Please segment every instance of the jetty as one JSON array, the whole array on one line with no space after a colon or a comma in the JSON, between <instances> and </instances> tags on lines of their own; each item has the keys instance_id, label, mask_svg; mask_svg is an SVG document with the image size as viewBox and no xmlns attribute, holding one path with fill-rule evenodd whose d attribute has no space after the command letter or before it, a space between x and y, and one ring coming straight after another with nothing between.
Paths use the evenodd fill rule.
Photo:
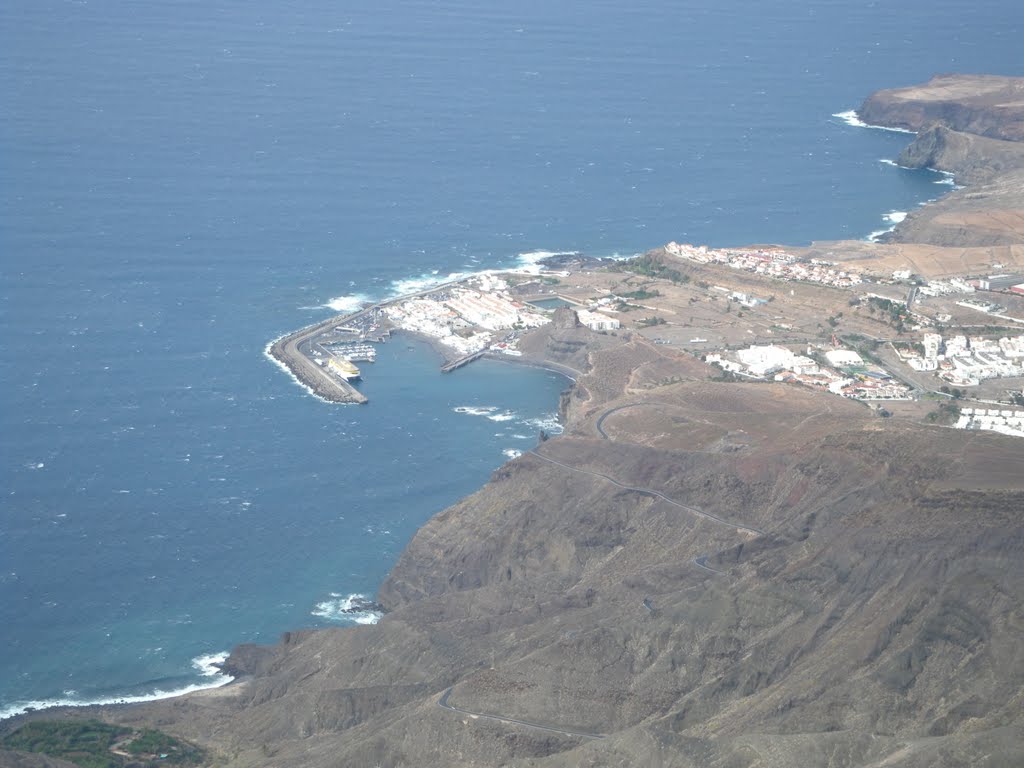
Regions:
<instances>
[{"instance_id":1,"label":"jetty","mask_svg":"<svg viewBox=\"0 0 1024 768\"><path fill-rule=\"evenodd\" d=\"M441 372L452 372L482 357L494 356L492 350L499 347L505 351L501 359L517 353L508 350L525 331L549 322L549 314L508 294L507 282L483 272L470 287L468 278L459 278L412 293L382 301L345 315L336 315L277 339L268 346L267 353L313 394L327 401L342 403L365 403L369 400L352 384L362 375L354 363L375 362L377 353L376 343L382 342L396 331L403 331L430 341L445 358ZM461 355L451 360L448 354Z\"/></svg>"},{"instance_id":2,"label":"jetty","mask_svg":"<svg viewBox=\"0 0 1024 768\"><path fill-rule=\"evenodd\" d=\"M333 373L325 366L318 365L309 354L316 338L325 333L333 330L339 324L336 316L317 324L301 329L289 335L284 336L272 343L268 351L270 355L288 369L297 379L317 396L332 402L364 404L368 399L361 393L344 377ZM357 316L353 315L345 319L350 320Z\"/></svg>"},{"instance_id":3,"label":"jetty","mask_svg":"<svg viewBox=\"0 0 1024 768\"><path fill-rule=\"evenodd\" d=\"M476 360L485 355L486 350L480 350L456 359L445 363L440 369L442 373L449 373L467 364Z\"/></svg>"}]
</instances>

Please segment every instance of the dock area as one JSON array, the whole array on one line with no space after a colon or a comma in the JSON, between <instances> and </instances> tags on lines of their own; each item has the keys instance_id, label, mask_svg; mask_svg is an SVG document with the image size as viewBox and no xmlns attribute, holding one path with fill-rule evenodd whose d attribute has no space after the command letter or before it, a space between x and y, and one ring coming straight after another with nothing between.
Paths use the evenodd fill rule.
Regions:
<instances>
[{"instance_id":1,"label":"dock area","mask_svg":"<svg viewBox=\"0 0 1024 768\"><path fill-rule=\"evenodd\" d=\"M337 315L277 339L268 346L267 354L313 394L327 401L341 403L366 403L368 399L352 384L363 376L356 363L372 363L377 359L376 343L384 342L394 331L404 331L427 340L446 358L440 370L446 374L495 352L502 352L502 359L519 354L516 350L519 339L528 331L550 322L552 312L533 305L512 293L507 280L490 272L447 281L417 292L385 300L346 315ZM568 302L558 299L560 305Z\"/></svg>"},{"instance_id":2,"label":"dock area","mask_svg":"<svg viewBox=\"0 0 1024 768\"><path fill-rule=\"evenodd\" d=\"M485 355L486 350L481 350L445 363L440 369L442 373L449 373L463 366L480 358Z\"/></svg>"},{"instance_id":3,"label":"dock area","mask_svg":"<svg viewBox=\"0 0 1024 768\"><path fill-rule=\"evenodd\" d=\"M338 317L333 317L325 321L302 329L277 340L270 346L268 353L291 372L299 381L319 397L332 402L362 404L368 402L368 398L361 393L343 376L332 373L327 367L319 365L311 355L312 347L319 337L334 330L338 323Z\"/></svg>"}]
</instances>

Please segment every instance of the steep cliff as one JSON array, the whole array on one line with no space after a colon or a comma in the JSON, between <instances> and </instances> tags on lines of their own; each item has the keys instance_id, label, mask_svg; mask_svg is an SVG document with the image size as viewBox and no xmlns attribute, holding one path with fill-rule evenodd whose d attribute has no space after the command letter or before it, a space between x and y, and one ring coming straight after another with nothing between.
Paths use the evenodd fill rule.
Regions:
<instances>
[{"instance_id":1,"label":"steep cliff","mask_svg":"<svg viewBox=\"0 0 1024 768\"><path fill-rule=\"evenodd\" d=\"M632 339L591 352L568 433L499 468L485 488L429 521L409 545L379 594L391 611L376 627L291 633L275 648L241 647L229 661L244 681L206 694L103 713L124 723L153 723L208 745L231 766L714 765L962 766L987 753L990 765L1018 765L1024 742L1024 458L1013 438L882 420L861 404L783 385L710 382L699 361Z\"/></svg>"},{"instance_id":2,"label":"steep cliff","mask_svg":"<svg viewBox=\"0 0 1024 768\"><path fill-rule=\"evenodd\" d=\"M948 75L934 78L922 86L879 91L867 99L859 111L861 118L872 124L918 131L918 135L897 161L910 168L932 168L953 173L958 183L968 186L909 214L888 239L896 243L920 243L952 247L1004 246L1024 242L1024 78L968 75Z\"/></svg>"},{"instance_id":3,"label":"steep cliff","mask_svg":"<svg viewBox=\"0 0 1024 768\"><path fill-rule=\"evenodd\" d=\"M379 592L389 612L376 626L288 633L275 647L242 646L227 661L239 681L224 688L142 705L66 714L157 726L210 748L219 765L312 768L332 766L720 766L724 768L1024 765L1024 454L1015 438L883 419L863 404L782 384L722 382L698 359L630 334L594 334L562 310L558 322L523 339L524 359L570 371L577 380L562 401L566 433L503 465L481 490L433 518L415 535ZM944 168L970 178L972 185L911 217L896 235L972 242L1014 236L1021 181L1012 132L989 125L993 110L1014 111L1005 77L992 84L984 111L966 94L958 107L943 106L959 86L939 77L929 85L947 95L873 97L866 120L921 129L943 115L943 126L925 129L902 159L908 165Z\"/></svg>"},{"instance_id":4,"label":"steep cliff","mask_svg":"<svg viewBox=\"0 0 1024 768\"><path fill-rule=\"evenodd\" d=\"M1024 78L987 75L949 74L934 77L924 85L878 91L870 96L858 111L859 116L870 124L899 128L916 132L934 123L939 123L955 130L985 137L1015 141L1024 141Z\"/></svg>"}]
</instances>

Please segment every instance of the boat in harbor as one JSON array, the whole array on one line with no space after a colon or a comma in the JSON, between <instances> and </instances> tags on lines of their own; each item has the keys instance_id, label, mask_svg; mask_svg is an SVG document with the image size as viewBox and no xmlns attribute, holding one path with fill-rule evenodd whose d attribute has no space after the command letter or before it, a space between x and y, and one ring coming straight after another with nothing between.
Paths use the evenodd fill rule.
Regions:
<instances>
[{"instance_id":1,"label":"boat in harbor","mask_svg":"<svg viewBox=\"0 0 1024 768\"><path fill-rule=\"evenodd\" d=\"M360 371L352 362L344 357L332 357L327 360L327 369L332 373L347 381L354 380L360 378Z\"/></svg>"}]
</instances>

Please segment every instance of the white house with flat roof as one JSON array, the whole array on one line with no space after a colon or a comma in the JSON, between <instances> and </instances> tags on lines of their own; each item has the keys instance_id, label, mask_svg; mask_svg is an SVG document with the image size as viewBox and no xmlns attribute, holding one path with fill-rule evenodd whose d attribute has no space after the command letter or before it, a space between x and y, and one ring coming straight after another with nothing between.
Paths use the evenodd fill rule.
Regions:
<instances>
[{"instance_id":1,"label":"white house with flat roof","mask_svg":"<svg viewBox=\"0 0 1024 768\"><path fill-rule=\"evenodd\" d=\"M840 367L857 366L863 364L863 360L857 352L851 350L839 349L827 351L825 355L829 363L835 367Z\"/></svg>"}]
</instances>

